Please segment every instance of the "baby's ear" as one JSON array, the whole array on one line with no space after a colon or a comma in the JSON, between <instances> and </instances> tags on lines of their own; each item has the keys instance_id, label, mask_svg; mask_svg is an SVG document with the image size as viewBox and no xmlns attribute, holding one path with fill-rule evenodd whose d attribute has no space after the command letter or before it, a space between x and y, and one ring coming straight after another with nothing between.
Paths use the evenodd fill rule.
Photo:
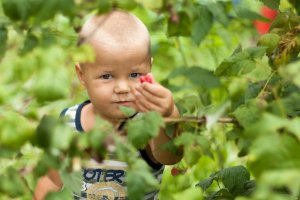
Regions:
<instances>
[{"instance_id":1,"label":"baby's ear","mask_svg":"<svg viewBox=\"0 0 300 200\"><path fill-rule=\"evenodd\" d=\"M76 63L75 66L76 73L79 80L82 85L85 86L85 82L83 78L83 72L81 67L79 63Z\"/></svg>"}]
</instances>

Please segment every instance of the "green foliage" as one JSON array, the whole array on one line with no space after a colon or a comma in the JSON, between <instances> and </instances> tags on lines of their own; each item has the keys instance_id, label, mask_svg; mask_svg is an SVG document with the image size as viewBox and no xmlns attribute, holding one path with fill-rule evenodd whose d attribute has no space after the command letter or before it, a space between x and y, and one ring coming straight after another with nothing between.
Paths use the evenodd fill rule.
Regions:
<instances>
[{"instance_id":1,"label":"green foliage","mask_svg":"<svg viewBox=\"0 0 300 200\"><path fill-rule=\"evenodd\" d=\"M50 193L46 199L71 199L71 192L74 188L80 190L80 169L92 157L101 161L111 154L128 164L127 181L129 199L141 199L144 194L155 189L160 189L160 199L294 199L299 199L300 193L299 151L300 131L300 87L299 60L300 44L299 1L293 0L194 1L170 0L113 0L80 1L68 0L2 0L0 12L0 59L1 63L0 84L0 199L31 199L37 180L51 168L58 170L65 184L64 189L57 193ZM151 33L152 49L154 60L152 69L157 81L171 90L183 118L171 123L174 129L169 129L169 137L178 126L182 133L166 146L182 146L184 153L183 160L174 165L184 171L177 176L171 176L170 168L166 166L161 185L153 178L146 163L136 155L137 150L143 147L165 127L164 119L156 112L144 113L128 120L126 127L127 139L115 132L111 125L100 119L96 119L97 126L86 134L76 134L65 124L69 119L58 120L59 113L64 108L87 98L76 78L73 66L78 62L89 61L96 59L92 49L87 46L77 47L77 32L85 19L92 13L104 13L116 8L123 9L134 13L144 21ZM253 24L253 20L269 21L258 13L263 4L280 11L271 25L269 33L261 36L256 33ZM123 112L128 116L132 116L133 111L125 108ZM111 140L111 144L107 144L106 140Z\"/></svg>"},{"instance_id":2,"label":"green foliage","mask_svg":"<svg viewBox=\"0 0 300 200\"><path fill-rule=\"evenodd\" d=\"M128 140L137 148L143 148L151 138L156 136L160 133L159 132L164 126L163 120L159 113L155 112L146 112L148 113L139 114L127 123L126 122L126 127L125 127L128 134Z\"/></svg>"},{"instance_id":3,"label":"green foliage","mask_svg":"<svg viewBox=\"0 0 300 200\"><path fill-rule=\"evenodd\" d=\"M212 193L207 196L207 199L219 199L217 198L226 199L232 199L235 197L240 196L249 195L249 192L253 191L255 184L253 181L250 181L250 174L245 167L241 166L236 166L234 167L226 168L212 174L211 174L209 178L203 180L196 185L200 187L205 191L212 185L213 181L217 181L219 186L221 181L222 182L224 186L224 188L219 188L219 190Z\"/></svg>"}]
</instances>

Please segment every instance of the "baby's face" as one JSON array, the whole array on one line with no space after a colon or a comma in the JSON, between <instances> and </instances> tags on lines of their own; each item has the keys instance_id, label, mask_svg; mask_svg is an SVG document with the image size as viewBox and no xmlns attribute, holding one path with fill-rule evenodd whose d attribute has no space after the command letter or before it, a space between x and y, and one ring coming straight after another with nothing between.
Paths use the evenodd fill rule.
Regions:
<instances>
[{"instance_id":1,"label":"baby's face","mask_svg":"<svg viewBox=\"0 0 300 200\"><path fill-rule=\"evenodd\" d=\"M124 114L120 110L120 106L127 106L136 109L135 102L135 98L133 94L135 87L140 84L139 79L140 75L145 75L151 71L151 63L149 55L141 55L128 52L116 55L97 55L97 61L93 64L87 64L82 71L82 77L90 99L93 105L95 112L103 118L112 122L125 118Z\"/></svg>"}]
</instances>

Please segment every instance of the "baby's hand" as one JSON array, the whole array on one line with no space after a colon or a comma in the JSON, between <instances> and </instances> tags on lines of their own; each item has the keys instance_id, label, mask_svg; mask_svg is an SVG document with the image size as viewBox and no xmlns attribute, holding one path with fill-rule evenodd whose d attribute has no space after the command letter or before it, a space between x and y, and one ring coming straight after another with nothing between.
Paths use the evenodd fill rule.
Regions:
<instances>
[{"instance_id":1,"label":"baby's hand","mask_svg":"<svg viewBox=\"0 0 300 200\"><path fill-rule=\"evenodd\" d=\"M151 73L150 73L145 76L142 76L140 80L141 84L135 88L134 94L136 98L136 105L139 111L143 112L152 111L156 111L160 113L164 117L170 117L174 111L175 107L172 94L169 90L161 85L155 81Z\"/></svg>"}]
</instances>

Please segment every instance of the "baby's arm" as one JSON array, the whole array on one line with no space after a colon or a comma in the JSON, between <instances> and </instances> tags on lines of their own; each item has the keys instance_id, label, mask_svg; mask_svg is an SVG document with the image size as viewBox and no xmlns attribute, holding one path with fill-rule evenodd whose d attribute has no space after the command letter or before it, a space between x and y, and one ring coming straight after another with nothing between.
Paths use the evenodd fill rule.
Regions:
<instances>
[{"instance_id":1,"label":"baby's arm","mask_svg":"<svg viewBox=\"0 0 300 200\"><path fill-rule=\"evenodd\" d=\"M45 198L49 191L50 192L54 192L58 191L62 188L63 184L59 176L59 173L55 170L49 170L48 174L39 178L37 185L34 192L34 196L33 199L36 200L41 200L45 199Z\"/></svg>"},{"instance_id":2,"label":"baby's arm","mask_svg":"<svg viewBox=\"0 0 300 200\"><path fill-rule=\"evenodd\" d=\"M162 116L167 118L178 117L180 116L178 111L174 103L172 94L169 90L158 83L152 80L153 83L149 83L145 82L140 85L136 88L135 94L136 98L136 105L140 112L155 111L160 112ZM179 147L176 153L166 150L161 147L168 142L173 139L166 135L164 129L162 129L158 136L149 141L147 148L146 146L146 151L150 158L157 162L164 164L171 165L169 164L174 164L181 160L183 152L181 147ZM179 135L179 130L177 129L173 136Z\"/></svg>"}]
</instances>

